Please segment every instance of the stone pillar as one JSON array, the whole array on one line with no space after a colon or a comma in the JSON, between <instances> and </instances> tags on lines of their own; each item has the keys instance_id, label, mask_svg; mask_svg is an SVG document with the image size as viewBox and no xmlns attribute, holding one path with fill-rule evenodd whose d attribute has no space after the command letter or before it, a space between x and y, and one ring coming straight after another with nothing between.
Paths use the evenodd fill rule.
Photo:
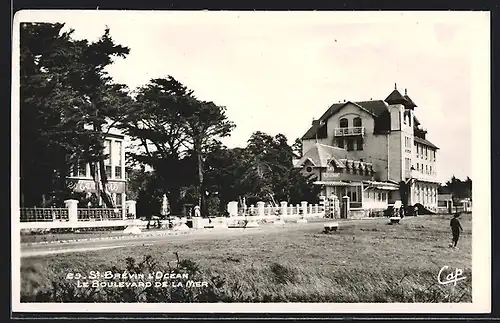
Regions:
<instances>
[{"instance_id":1,"label":"stone pillar","mask_svg":"<svg viewBox=\"0 0 500 323\"><path fill-rule=\"evenodd\" d=\"M317 204L315 204L314 208L315 206L315 213L319 213L319 205Z\"/></svg>"},{"instance_id":2,"label":"stone pillar","mask_svg":"<svg viewBox=\"0 0 500 323\"><path fill-rule=\"evenodd\" d=\"M264 215L265 209L265 203L261 201L257 202L257 208L258 216L264 216L265 214Z\"/></svg>"},{"instance_id":3,"label":"stone pillar","mask_svg":"<svg viewBox=\"0 0 500 323\"><path fill-rule=\"evenodd\" d=\"M308 211L307 201L303 201L301 202L302 212L303 213L302 216L305 217L307 215Z\"/></svg>"},{"instance_id":4,"label":"stone pillar","mask_svg":"<svg viewBox=\"0 0 500 323\"><path fill-rule=\"evenodd\" d=\"M238 202L236 201L230 201L227 206L227 210L229 214L230 217L233 217L238 215Z\"/></svg>"},{"instance_id":5,"label":"stone pillar","mask_svg":"<svg viewBox=\"0 0 500 323\"><path fill-rule=\"evenodd\" d=\"M67 209L68 207L68 211L69 223L73 225L76 225L78 221L78 200L73 200L69 199L71 200L65 200L64 202Z\"/></svg>"},{"instance_id":6,"label":"stone pillar","mask_svg":"<svg viewBox=\"0 0 500 323\"><path fill-rule=\"evenodd\" d=\"M132 214L134 219L138 218L137 217L136 210L136 201L130 200L128 201L126 201L125 206L126 204L126 209L128 214Z\"/></svg>"},{"instance_id":7,"label":"stone pillar","mask_svg":"<svg viewBox=\"0 0 500 323\"><path fill-rule=\"evenodd\" d=\"M340 216L340 202L337 196L334 196L333 201L333 213L335 218L339 218Z\"/></svg>"},{"instance_id":8,"label":"stone pillar","mask_svg":"<svg viewBox=\"0 0 500 323\"><path fill-rule=\"evenodd\" d=\"M287 203L286 201L282 201L281 203L280 201L281 209L281 216L286 216L287 214Z\"/></svg>"},{"instance_id":9,"label":"stone pillar","mask_svg":"<svg viewBox=\"0 0 500 323\"><path fill-rule=\"evenodd\" d=\"M204 219L200 217L193 217L192 219L193 229L203 229L204 227Z\"/></svg>"}]
</instances>

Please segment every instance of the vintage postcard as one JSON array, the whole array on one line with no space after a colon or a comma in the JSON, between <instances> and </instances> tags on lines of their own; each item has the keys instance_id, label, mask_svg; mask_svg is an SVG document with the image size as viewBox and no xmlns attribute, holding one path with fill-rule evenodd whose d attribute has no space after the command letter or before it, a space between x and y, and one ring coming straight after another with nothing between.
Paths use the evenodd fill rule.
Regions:
<instances>
[{"instance_id":1,"label":"vintage postcard","mask_svg":"<svg viewBox=\"0 0 500 323\"><path fill-rule=\"evenodd\" d=\"M12 161L12 312L165 312L188 313L490 313L490 16L488 12L349 12L127 11L29 10L16 13L13 26Z\"/></svg>"}]
</instances>

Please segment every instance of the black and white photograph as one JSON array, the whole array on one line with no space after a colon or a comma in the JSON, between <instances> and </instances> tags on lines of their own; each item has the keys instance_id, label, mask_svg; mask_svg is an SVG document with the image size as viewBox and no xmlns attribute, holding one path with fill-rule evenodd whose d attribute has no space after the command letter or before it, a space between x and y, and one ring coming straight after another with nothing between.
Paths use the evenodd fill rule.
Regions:
<instances>
[{"instance_id":1,"label":"black and white photograph","mask_svg":"<svg viewBox=\"0 0 500 323\"><path fill-rule=\"evenodd\" d=\"M490 311L490 16L488 12L442 11L187 11L27 10L16 13L13 26L12 135L12 308L20 312L186 312L337 313L342 312L485 313Z\"/></svg>"}]
</instances>

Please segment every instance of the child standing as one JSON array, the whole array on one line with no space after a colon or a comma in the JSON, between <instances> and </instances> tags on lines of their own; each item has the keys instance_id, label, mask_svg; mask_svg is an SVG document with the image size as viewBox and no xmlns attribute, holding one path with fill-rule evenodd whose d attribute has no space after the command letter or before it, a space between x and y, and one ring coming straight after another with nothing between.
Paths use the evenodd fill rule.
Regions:
<instances>
[{"instance_id":1,"label":"child standing","mask_svg":"<svg viewBox=\"0 0 500 323\"><path fill-rule=\"evenodd\" d=\"M455 213L453 218L451 219L450 224L452 231L452 237L453 237L451 246L456 249L460 234L460 231L463 231L463 229L460 222L458 218L461 215L458 213L459 212Z\"/></svg>"}]
</instances>

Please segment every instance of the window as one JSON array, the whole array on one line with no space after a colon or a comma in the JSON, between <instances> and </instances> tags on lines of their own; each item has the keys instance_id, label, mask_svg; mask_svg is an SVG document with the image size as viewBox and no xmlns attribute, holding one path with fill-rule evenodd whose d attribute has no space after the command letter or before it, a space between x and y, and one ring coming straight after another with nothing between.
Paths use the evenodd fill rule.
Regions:
<instances>
[{"instance_id":1,"label":"window","mask_svg":"<svg viewBox=\"0 0 500 323\"><path fill-rule=\"evenodd\" d=\"M409 137L405 137L405 147L407 148L411 148L411 138Z\"/></svg>"},{"instance_id":2,"label":"window","mask_svg":"<svg viewBox=\"0 0 500 323\"><path fill-rule=\"evenodd\" d=\"M347 196L351 197L350 198L350 202L361 202L362 191L361 190L361 186L352 186L347 188Z\"/></svg>"},{"instance_id":3,"label":"window","mask_svg":"<svg viewBox=\"0 0 500 323\"><path fill-rule=\"evenodd\" d=\"M339 122L340 128L347 128L348 126L348 120L345 118L341 118Z\"/></svg>"},{"instance_id":4,"label":"window","mask_svg":"<svg viewBox=\"0 0 500 323\"><path fill-rule=\"evenodd\" d=\"M345 148L344 139L345 138L340 138L338 139L337 140L337 146L340 148Z\"/></svg>"},{"instance_id":5,"label":"window","mask_svg":"<svg viewBox=\"0 0 500 323\"><path fill-rule=\"evenodd\" d=\"M115 178L118 179L122 179L122 167L120 166L116 166L114 167L115 169Z\"/></svg>"},{"instance_id":6,"label":"window","mask_svg":"<svg viewBox=\"0 0 500 323\"><path fill-rule=\"evenodd\" d=\"M356 141L356 150L361 151L359 150L363 150L363 138L357 138Z\"/></svg>"},{"instance_id":7,"label":"window","mask_svg":"<svg viewBox=\"0 0 500 323\"><path fill-rule=\"evenodd\" d=\"M378 201L382 201L382 195L379 191L377 194L377 199Z\"/></svg>"},{"instance_id":8,"label":"window","mask_svg":"<svg viewBox=\"0 0 500 323\"><path fill-rule=\"evenodd\" d=\"M76 176L79 177L87 177L86 168L86 163L82 161L78 161L77 166L77 172Z\"/></svg>"},{"instance_id":9,"label":"window","mask_svg":"<svg viewBox=\"0 0 500 323\"><path fill-rule=\"evenodd\" d=\"M428 174L428 165L425 165L425 173Z\"/></svg>"},{"instance_id":10,"label":"window","mask_svg":"<svg viewBox=\"0 0 500 323\"><path fill-rule=\"evenodd\" d=\"M432 170L432 166L429 166L430 170L429 168L429 172L432 176L433 173Z\"/></svg>"},{"instance_id":11,"label":"window","mask_svg":"<svg viewBox=\"0 0 500 323\"><path fill-rule=\"evenodd\" d=\"M112 174L111 173L112 169L111 166L107 165L105 166L105 170L107 178L111 178Z\"/></svg>"},{"instance_id":12,"label":"window","mask_svg":"<svg viewBox=\"0 0 500 323\"><path fill-rule=\"evenodd\" d=\"M115 201L116 206L122 206L122 195L121 193L117 193L115 194L116 198L116 203Z\"/></svg>"},{"instance_id":13,"label":"window","mask_svg":"<svg viewBox=\"0 0 500 323\"><path fill-rule=\"evenodd\" d=\"M382 194L382 201L386 201L386 194L384 191Z\"/></svg>"},{"instance_id":14,"label":"window","mask_svg":"<svg viewBox=\"0 0 500 323\"><path fill-rule=\"evenodd\" d=\"M107 157L104 161L105 165L110 165L111 163L111 140L105 140L104 143L104 150L103 152L106 157L107 155Z\"/></svg>"},{"instance_id":15,"label":"window","mask_svg":"<svg viewBox=\"0 0 500 323\"><path fill-rule=\"evenodd\" d=\"M428 157L428 150L426 146L425 148L425 158L427 161Z\"/></svg>"},{"instance_id":16,"label":"window","mask_svg":"<svg viewBox=\"0 0 500 323\"><path fill-rule=\"evenodd\" d=\"M347 139L347 150L349 151L353 151L354 149L354 140L350 139Z\"/></svg>"},{"instance_id":17,"label":"window","mask_svg":"<svg viewBox=\"0 0 500 323\"><path fill-rule=\"evenodd\" d=\"M122 142L120 141L113 141L113 143L111 153L111 158L113 165L121 165L122 146Z\"/></svg>"},{"instance_id":18,"label":"window","mask_svg":"<svg viewBox=\"0 0 500 323\"><path fill-rule=\"evenodd\" d=\"M362 121L360 117L357 117L353 119L353 126L356 127L361 127L362 125Z\"/></svg>"}]
</instances>

